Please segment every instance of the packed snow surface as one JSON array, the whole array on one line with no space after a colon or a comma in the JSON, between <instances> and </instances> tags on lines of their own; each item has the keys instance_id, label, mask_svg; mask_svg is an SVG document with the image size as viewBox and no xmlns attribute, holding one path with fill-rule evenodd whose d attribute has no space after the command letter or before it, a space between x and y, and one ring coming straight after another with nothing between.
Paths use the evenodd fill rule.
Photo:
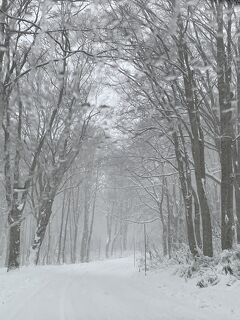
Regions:
<instances>
[{"instance_id":1,"label":"packed snow surface","mask_svg":"<svg viewBox=\"0 0 240 320\"><path fill-rule=\"evenodd\" d=\"M146 277L143 272L138 272L138 269L133 267L133 262L131 258L124 258L120 259L77 265L30 267L23 268L19 271L7 273L5 269L0 270L0 320L7 320L143 320L240 320L240 306L239 302L240 288L240 281L236 281L232 286L227 286L224 280L216 286L201 289L197 287L194 279L186 282L185 280L174 274L174 267L165 268L149 272Z\"/></svg>"}]
</instances>

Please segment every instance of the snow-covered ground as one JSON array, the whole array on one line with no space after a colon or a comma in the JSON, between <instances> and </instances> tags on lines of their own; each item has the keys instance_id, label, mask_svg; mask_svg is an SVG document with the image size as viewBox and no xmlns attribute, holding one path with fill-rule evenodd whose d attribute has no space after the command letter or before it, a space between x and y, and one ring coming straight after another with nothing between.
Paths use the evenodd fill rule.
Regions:
<instances>
[{"instance_id":1,"label":"snow-covered ground","mask_svg":"<svg viewBox=\"0 0 240 320\"><path fill-rule=\"evenodd\" d=\"M144 273L133 268L133 262L131 258L118 259L79 265L72 265L23 268L19 271L8 273L4 270L0 270L0 320L7 320L142 320L240 320L240 306L239 302L240 288L240 281L235 282L232 286L226 286L224 279L217 286L200 289L195 286L195 280L186 281L173 274L174 267L151 272L145 277Z\"/></svg>"}]
</instances>

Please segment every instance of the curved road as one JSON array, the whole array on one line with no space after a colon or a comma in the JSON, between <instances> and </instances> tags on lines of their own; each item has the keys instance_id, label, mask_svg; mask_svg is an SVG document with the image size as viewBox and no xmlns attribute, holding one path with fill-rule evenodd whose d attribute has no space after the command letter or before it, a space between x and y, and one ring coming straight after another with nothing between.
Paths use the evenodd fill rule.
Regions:
<instances>
[{"instance_id":1,"label":"curved road","mask_svg":"<svg viewBox=\"0 0 240 320\"><path fill-rule=\"evenodd\" d=\"M240 309L233 297L239 296L240 287L237 283L234 287L218 286L205 289L200 289L196 287L193 281L187 282L173 274L173 269L151 272L145 277L143 273L133 269L132 259L127 258L85 264L30 268L24 268L20 271L7 274L1 270L0 275L0 320L7 320L210 320L231 320L240 319Z\"/></svg>"}]
</instances>

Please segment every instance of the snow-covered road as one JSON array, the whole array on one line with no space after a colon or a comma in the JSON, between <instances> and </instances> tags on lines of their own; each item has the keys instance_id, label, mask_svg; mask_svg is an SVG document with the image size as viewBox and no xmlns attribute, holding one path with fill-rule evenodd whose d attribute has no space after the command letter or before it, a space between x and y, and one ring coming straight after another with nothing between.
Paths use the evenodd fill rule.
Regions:
<instances>
[{"instance_id":1,"label":"snow-covered road","mask_svg":"<svg viewBox=\"0 0 240 320\"><path fill-rule=\"evenodd\" d=\"M150 272L145 278L144 273L134 270L132 259L127 258L78 265L52 266L48 267L26 268L6 274L5 270L0 270L0 320L7 320L211 320L240 320L240 314L239 298L240 292L240 282L236 282L233 286L227 287L224 283L217 286L204 289L197 288L193 280L187 282L173 274L173 269Z\"/></svg>"}]
</instances>

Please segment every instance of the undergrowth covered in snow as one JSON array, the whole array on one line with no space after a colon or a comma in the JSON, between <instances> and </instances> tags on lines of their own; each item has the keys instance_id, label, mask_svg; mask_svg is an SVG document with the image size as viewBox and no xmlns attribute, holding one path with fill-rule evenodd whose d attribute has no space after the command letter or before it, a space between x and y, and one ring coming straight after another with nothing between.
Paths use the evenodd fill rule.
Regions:
<instances>
[{"instance_id":1,"label":"undergrowth covered in snow","mask_svg":"<svg viewBox=\"0 0 240 320\"><path fill-rule=\"evenodd\" d=\"M152 270L162 268L167 268L170 266L176 266L176 270L175 273L186 280L191 279L196 279L196 285L200 288L217 285L220 281L224 281L229 287L235 282L240 279L240 247L233 250L225 250L220 254L211 258L201 255L197 257L194 257L184 248L176 252L170 257L163 257L159 255L148 255L147 260L147 270ZM139 270L144 270L144 258L141 257L138 262Z\"/></svg>"}]
</instances>

